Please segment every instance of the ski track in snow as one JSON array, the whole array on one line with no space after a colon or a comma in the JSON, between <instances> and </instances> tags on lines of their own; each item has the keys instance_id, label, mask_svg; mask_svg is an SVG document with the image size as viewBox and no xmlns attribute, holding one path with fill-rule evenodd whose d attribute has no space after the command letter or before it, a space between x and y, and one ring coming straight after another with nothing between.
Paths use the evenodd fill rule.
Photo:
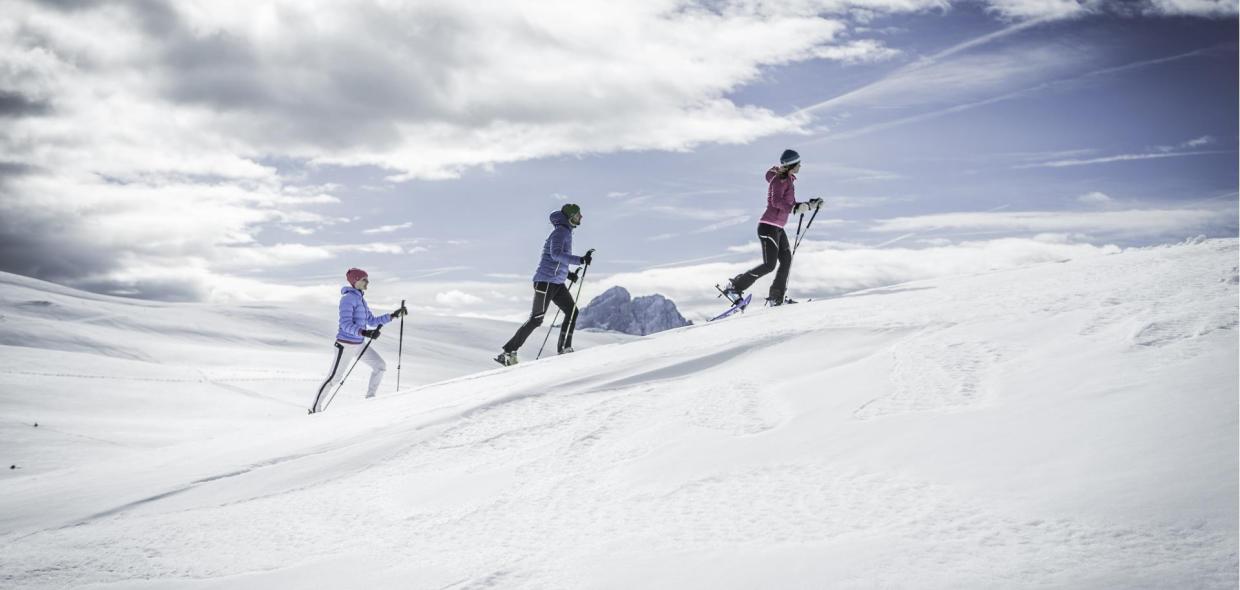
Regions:
<instances>
[{"instance_id":1,"label":"ski track in snow","mask_svg":"<svg viewBox=\"0 0 1240 590\"><path fill-rule=\"evenodd\" d=\"M947 281L758 312L624 346L582 350L568 358L489 371L401 391L380 405L355 406L302 423L322 440L248 451L255 461L148 490L150 494L7 538L0 564L0 586L31 588L179 580L278 587L311 564L338 558L352 578L328 573L321 583L438 588L555 588L674 585L630 570L637 583L619 584L596 577L602 567L624 570L638 557L676 570L684 554L707 560L713 570L762 573L767 585L854 588L1176 587L1235 588L1238 583L1234 495L1217 519L1131 512L1124 520L1024 503L972 480L931 479L910 467L837 457L831 447L879 428L877 440L898 440L912 420L963 419L984 408L990 416L1019 401L1006 375L1036 369L1034 354L1074 336L1092 352L1152 375L1179 367L1194 372L1226 342L1235 374L1237 269L1218 273L1218 260L1235 257L1236 241L1218 241L973 277L957 285ZM817 555L823 578L798 579L772 565L783 555ZM792 397L781 389L785 376L818 378L832 387ZM228 390L244 378L206 370L200 380ZM875 372L865 381L846 381L844 371ZM1041 328L1054 335L1044 340L1021 338ZM235 392L262 402L267 394L249 389ZM1041 404L1062 389L1027 397ZM722 586L753 587L739 576ZM818 351L852 341L853 350Z\"/></svg>"}]
</instances>

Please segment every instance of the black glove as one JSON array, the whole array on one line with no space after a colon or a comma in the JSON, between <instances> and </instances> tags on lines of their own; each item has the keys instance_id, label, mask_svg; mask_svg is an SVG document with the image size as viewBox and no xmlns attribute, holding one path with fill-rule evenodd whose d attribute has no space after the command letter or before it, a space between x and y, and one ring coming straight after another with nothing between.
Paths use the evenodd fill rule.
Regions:
<instances>
[{"instance_id":1,"label":"black glove","mask_svg":"<svg viewBox=\"0 0 1240 590\"><path fill-rule=\"evenodd\" d=\"M578 276L577 271L574 270L569 272L567 276L567 280L571 283L573 283L577 281L579 277Z\"/></svg>"},{"instance_id":2,"label":"black glove","mask_svg":"<svg viewBox=\"0 0 1240 590\"><path fill-rule=\"evenodd\" d=\"M811 204L812 208L816 210L821 208L824 204L824 200L821 198L813 198L808 202Z\"/></svg>"},{"instance_id":3,"label":"black glove","mask_svg":"<svg viewBox=\"0 0 1240 590\"><path fill-rule=\"evenodd\" d=\"M407 315L408 311L403 305L402 307L394 311L390 314L393 319L396 319L401 317Z\"/></svg>"},{"instance_id":4,"label":"black glove","mask_svg":"<svg viewBox=\"0 0 1240 590\"><path fill-rule=\"evenodd\" d=\"M586 254L582 258L582 263L587 266L592 263L592 253L596 250L592 249L589 249Z\"/></svg>"},{"instance_id":5,"label":"black glove","mask_svg":"<svg viewBox=\"0 0 1240 590\"><path fill-rule=\"evenodd\" d=\"M379 338L380 334L380 329L376 328L377 329L364 329L360 331L360 335L367 338L375 339Z\"/></svg>"}]
</instances>

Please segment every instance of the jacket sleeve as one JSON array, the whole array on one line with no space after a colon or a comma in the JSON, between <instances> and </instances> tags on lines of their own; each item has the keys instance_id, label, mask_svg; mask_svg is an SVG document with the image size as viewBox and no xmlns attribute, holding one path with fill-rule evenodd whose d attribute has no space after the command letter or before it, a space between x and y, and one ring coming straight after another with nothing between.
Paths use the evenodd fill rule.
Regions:
<instances>
[{"instance_id":1,"label":"jacket sleeve","mask_svg":"<svg viewBox=\"0 0 1240 590\"><path fill-rule=\"evenodd\" d=\"M346 295L342 297L339 306L339 317L340 331L345 334L360 335L360 331L366 327L357 325L354 321L354 311L359 302L357 298Z\"/></svg>"},{"instance_id":2,"label":"jacket sleeve","mask_svg":"<svg viewBox=\"0 0 1240 590\"><path fill-rule=\"evenodd\" d=\"M552 259L565 264L574 264L578 265L583 264L582 257L574 255L569 251L569 230L558 226L552 233L549 239L549 254Z\"/></svg>"},{"instance_id":3,"label":"jacket sleeve","mask_svg":"<svg viewBox=\"0 0 1240 590\"><path fill-rule=\"evenodd\" d=\"M383 314L379 316L375 316L364 299L359 298L357 303L361 305L365 313L365 318L366 326L362 327L377 326L381 326L390 322L392 318L391 318L390 314Z\"/></svg>"},{"instance_id":4,"label":"jacket sleeve","mask_svg":"<svg viewBox=\"0 0 1240 590\"><path fill-rule=\"evenodd\" d=\"M383 314L379 316L376 316L368 310L368 325L375 325L382 326L392 321L391 314Z\"/></svg>"}]
</instances>

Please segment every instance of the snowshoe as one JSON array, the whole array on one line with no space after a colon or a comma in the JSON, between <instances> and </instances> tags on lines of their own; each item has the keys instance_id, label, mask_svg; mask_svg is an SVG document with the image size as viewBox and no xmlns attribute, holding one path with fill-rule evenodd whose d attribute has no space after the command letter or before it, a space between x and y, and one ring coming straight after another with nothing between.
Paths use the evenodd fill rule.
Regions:
<instances>
[{"instance_id":1,"label":"snowshoe","mask_svg":"<svg viewBox=\"0 0 1240 590\"><path fill-rule=\"evenodd\" d=\"M747 295L732 305L733 306L719 315L712 318L706 321L714 321L725 318L738 312L743 312L752 299L752 295Z\"/></svg>"},{"instance_id":2,"label":"snowshoe","mask_svg":"<svg viewBox=\"0 0 1240 590\"><path fill-rule=\"evenodd\" d=\"M517 352L508 352L504 351L492 359L504 366L510 366L518 364Z\"/></svg>"}]
</instances>

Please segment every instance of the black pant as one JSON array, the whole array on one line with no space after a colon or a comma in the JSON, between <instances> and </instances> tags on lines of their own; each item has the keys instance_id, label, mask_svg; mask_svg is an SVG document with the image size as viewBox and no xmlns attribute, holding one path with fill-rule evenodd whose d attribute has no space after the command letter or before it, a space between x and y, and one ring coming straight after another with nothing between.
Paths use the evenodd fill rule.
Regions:
<instances>
[{"instance_id":1,"label":"black pant","mask_svg":"<svg viewBox=\"0 0 1240 590\"><path fill-rule=\"evenodd\" d=\"M733 286L741 291L747 290L756 280L776 269L778 262L778 271L770 287L769 294L770 299L782 302L786 288L792 258L791 247L789 241L783 228L759 222L757 232L760 240L763 256L763 263L737 276L732 279Z\"/></svg>"},{"instance_id":2,"label":"black pant","mask_svg":"<svg viewBox=\"0 0 1240 590\"><path fill-rule=\"evenodd\" d=\"M562 352L564 348L571 347L578 311L567 285L543 282L534 282L535 295L530 318L522 325L508 342L502 348L507 352L515 352L521 347L532 332L540 326L550 303L554 302L565 316L565 321L562 322L556 351Z\"/></svg>"}]
</instances>

